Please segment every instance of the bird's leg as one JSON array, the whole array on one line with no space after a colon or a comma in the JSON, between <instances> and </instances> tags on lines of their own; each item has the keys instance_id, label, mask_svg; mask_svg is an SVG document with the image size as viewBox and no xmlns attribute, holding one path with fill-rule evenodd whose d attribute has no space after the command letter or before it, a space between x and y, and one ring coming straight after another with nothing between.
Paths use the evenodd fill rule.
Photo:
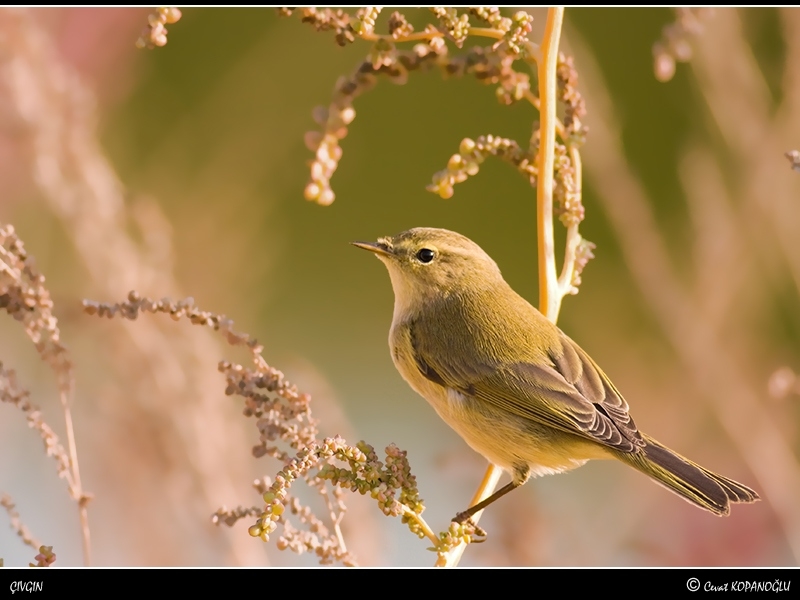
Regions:
<instances>
[{"instance_id":1,"label":"bird's leg","mask_svg":"<svg viewBox=\"0 0 800 600\"><path fill-rule=\"evenodd\" d=\"M484 509L495 501L521 485L522 484L513 481L506 485L487 498L464 511L457 514L453 520L456 523L462 524L471 518L476 513Z\"/></svg>"},{"instance_id":2,"label":"bird's leg","mask_svg":"<svg viewBox=\"0 0 800 600\"><path fill-rule=\"evenodd\" d=\"M472 526L474 532L470 534L471 542L469 543L483 543L486 539L488 534L485 530L480 527L469 517L464 525L467 526Z\"/></svg>"}]
</instances>

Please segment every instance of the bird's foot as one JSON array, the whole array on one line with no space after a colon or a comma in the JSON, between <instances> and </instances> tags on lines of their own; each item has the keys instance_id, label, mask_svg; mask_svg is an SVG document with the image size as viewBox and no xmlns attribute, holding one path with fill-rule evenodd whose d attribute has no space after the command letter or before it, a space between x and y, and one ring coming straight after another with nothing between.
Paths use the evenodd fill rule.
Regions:
<instances>
[{"instance_id":1,"label":"bird's foot","mask_svg":"<svg viewBox=\"0 0 800 600\"><path fill-rule=\"evenodd\" d=\"M453 520L453 522L463 526L465 530L465 534L470 535L472 538L471 543L481 543L485 541L488 534L485 530L477 525L473 520L471 514L467 511L457 514Z\"/></svg>"}]
</instances>

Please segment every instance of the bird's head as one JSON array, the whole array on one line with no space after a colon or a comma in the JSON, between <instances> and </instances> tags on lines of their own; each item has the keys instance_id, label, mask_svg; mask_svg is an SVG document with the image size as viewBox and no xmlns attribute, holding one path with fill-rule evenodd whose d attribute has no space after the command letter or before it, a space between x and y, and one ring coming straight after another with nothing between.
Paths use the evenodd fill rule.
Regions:
<instances>
[{"instance_id":1,"label":"bird's head","mask_svg":"<svg viewBox=\"0 0 800 600\"><path fill-rule=\"evenodd\" d=\"M444 229L419 227L407 230L392 237L384 237L375 242L352 242L355 246L373 252L387 266L395 293L396 305L416 313L421 303L475 289L483 289L503 281L500 271L495 261L475 243L463 235Z\"/></svg>"}]
</instances>

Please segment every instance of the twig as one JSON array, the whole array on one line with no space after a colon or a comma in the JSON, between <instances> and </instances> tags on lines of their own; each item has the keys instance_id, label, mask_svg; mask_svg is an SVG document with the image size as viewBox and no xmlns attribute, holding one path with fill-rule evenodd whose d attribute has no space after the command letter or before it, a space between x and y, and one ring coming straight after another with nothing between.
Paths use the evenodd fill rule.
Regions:
<instances>
[{"instance_id":1,"label":"twig","mask_svg":"<svg viewBox=\"0 0 800 600\"><path fill-rule=\"evenodd\" d=\"M543 42L541 46L542 60L538 63L540 111L540 127L538 133L539 150L538 159L537 202L537 225L539 280L539 307L542 313L553 322L557 320L561 300L556 272L555 261L553 222L553 175L555 144L556 98L556 70L560 37L564 11L563 7L549 7ZM535 147L537 140L537 131L533 133L531 146Z\"/></svg>"}]
</instances>

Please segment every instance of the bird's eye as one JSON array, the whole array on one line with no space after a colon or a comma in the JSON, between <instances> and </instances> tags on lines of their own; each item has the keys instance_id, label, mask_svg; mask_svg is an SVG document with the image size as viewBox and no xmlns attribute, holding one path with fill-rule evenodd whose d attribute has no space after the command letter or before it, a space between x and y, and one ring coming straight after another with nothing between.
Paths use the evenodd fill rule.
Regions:
<instances>
[{"instance_id":1,"label":"bird's eye","mask_svg":"<svg viewBox=\"0 0 800 600\"><path fill-rule=\"evenodd\" d=\"M433 250L426 248L422 248L417 252L416 256L419 261L423 263L429 263L433 260L435 256L435 252Z\"/></svg>"}]
</instances>

